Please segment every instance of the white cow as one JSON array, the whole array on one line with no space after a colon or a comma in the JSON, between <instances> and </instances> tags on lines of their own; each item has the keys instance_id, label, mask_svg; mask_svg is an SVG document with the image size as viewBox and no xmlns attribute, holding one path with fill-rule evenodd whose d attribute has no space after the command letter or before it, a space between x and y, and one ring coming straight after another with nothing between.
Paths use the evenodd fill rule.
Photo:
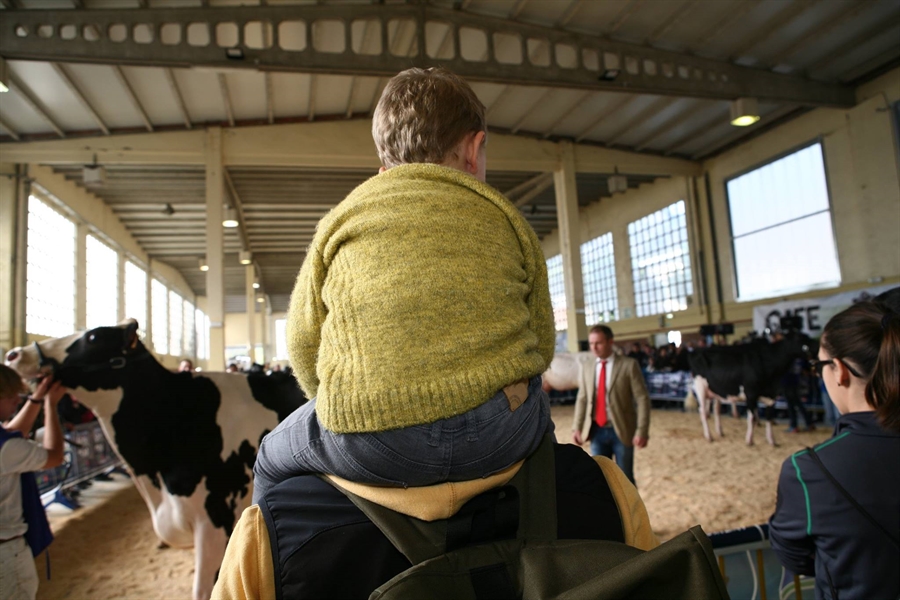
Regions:
<instances>
[{"instance_id":1,"label":"white cow","mask_svg":"<svg viewBox=\"0 0 900 600\"><path fill-rule=\"evenodd\" d=\"M140 493L149 508L155 533L171 547L195 547L195 570L192 594L195 600L209 599L232 527L251 499L252 469L260 439L306 399L290 376L273 377L218 373L174 373L161 366L137 339L137 323L131 319L115 327L105 327L9 351L6 362L28 380L52 374L96 415L112 447L126 463Z\"/></svg>"}]
</instances>

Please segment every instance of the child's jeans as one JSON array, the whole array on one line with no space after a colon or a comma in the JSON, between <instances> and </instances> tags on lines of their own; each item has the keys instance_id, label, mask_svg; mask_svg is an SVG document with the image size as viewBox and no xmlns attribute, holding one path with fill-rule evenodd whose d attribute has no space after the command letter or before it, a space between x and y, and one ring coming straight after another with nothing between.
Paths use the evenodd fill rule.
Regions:
<instances>
[{"instance_id":1,"label":"child's jeans","mask_svg":"<svg viewBox=\"0 0 900 600\"><path fill-rule=\"evenodd\" d=\"M293 476L311 472L335 475L354 482L396 487L425 486L450 481L463 481L489 476L523 459L536 450L545 435L554 431L554 425L550 417L549 398L541 388L541 376L529 380L527 399L513 411L504 391L500 391L488 401L466 413L430 424L372 433L336 434L325 429L316 416L314 399L297 409L264 438L260 446L254 469L255 476L253 502L257 503L269 488Z\"/></svg>"}]
</instances>

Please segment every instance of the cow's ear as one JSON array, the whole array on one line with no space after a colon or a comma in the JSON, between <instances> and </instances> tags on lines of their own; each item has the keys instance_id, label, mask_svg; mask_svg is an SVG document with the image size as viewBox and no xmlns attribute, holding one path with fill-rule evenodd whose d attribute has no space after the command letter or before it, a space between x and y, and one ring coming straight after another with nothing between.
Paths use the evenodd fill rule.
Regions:
<instances>
[{"instance_id":1,"label":"cow's ear","mask_svg":"<svg viewBox=\"0 0 900 600\"><path fill-rule=\"evenodd\" d=\"M137 333L138 325L136 321L132 321L125 327L124 334L124 350L131 350L137 347L138 340L138 335Z\"/></svg>"}]
</instances>

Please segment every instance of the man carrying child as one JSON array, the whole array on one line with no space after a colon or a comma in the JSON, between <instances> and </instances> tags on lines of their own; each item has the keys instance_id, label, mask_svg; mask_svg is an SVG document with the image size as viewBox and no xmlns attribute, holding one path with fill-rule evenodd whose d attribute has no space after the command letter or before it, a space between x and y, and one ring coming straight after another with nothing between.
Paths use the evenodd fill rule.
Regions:
<instances>
[{"instance_id":1,"label":"man carrying child","mask_svg":"<svg viewBox=\"0 0 900 600\"><path fill-rule=\"evenodd\" d=\"M297 280L288 316L287 336L292 368L311 401L280 424L261 444L255 470L254 504L245 511L233 533L213 596L217 598L286 597L364 597L411 564L335 485L366 501L427 523L452 517L469 499L510 482L539 446L544 457L553 427L540 377L552 358L555 338L545 262L537 236L512 204L485 181L486 110L465 81L442 69L410 69L394 77L385 89L374 114L373 135L382 165L381 173L361 185L320 222ZM609 459L592 459L574 445L550 445L555 468L543 486L555 487L555 533L561 539L611 540L648 550L658 544L637 491Z\"/></svg>"}]
</instances>

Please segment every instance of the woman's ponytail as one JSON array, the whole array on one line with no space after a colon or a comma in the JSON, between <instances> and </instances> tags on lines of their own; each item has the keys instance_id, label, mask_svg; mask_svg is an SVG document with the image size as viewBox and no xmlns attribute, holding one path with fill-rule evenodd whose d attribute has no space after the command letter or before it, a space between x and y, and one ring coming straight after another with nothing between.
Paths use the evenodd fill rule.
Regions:
<instances>
[{"instance_id":1,"label":"woman's ponytail","mask_svg":"<svg viewBox=\"0 0 900 600\"><path fill-rule=\"evenodd\" d=\"M868 403L874 407L880 423L884 429L896 433L900 433L900 317L887 309L881 320L882 338L877 359L865 392Z\"/></svg>"}]
</instances>

